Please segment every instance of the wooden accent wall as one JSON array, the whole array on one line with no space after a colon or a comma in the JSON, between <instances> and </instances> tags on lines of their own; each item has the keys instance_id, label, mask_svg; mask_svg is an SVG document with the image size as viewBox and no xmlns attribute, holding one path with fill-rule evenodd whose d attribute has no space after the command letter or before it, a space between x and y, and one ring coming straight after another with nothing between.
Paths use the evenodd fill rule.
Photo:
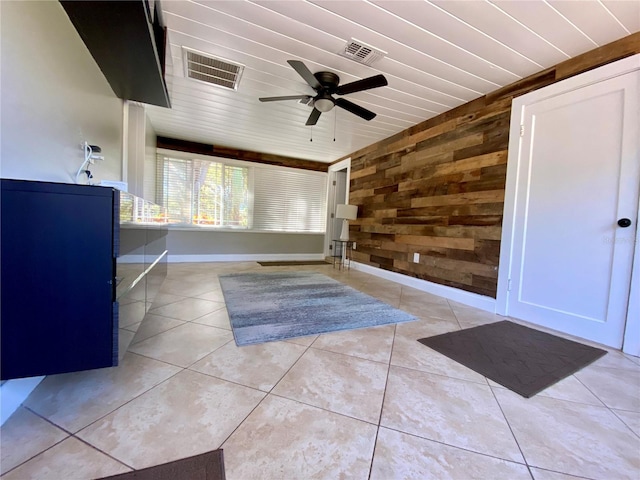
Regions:
<instances>
[{"instance_id":1,"label":"wooden accent wall","mask_svg":"<svg viewBox=\"0 0 640 480\"><path fill-rule=\"evenodd\" d=\"M359 206L358 219L350 222L351 239L356 241L357 249L352 253L355 261L418 278L495 298L496 293L512 98L605 64L640 52L640 33L637 33L569 60L435 117L351 155L350 203ZM414 252L420 254L420 263L413 263Z\"/></svg>"},{"instance_id":2,"label":"wooden accent wall","mask_svg":"<svg viewBox=\"0 0 640 480\"><path fill-rule=\"evenodd\" d=\"M173 150L204 155L220 157L252 162L308 170L324 172L328 172L328 164L321 162L313 161L251 151L242 150L219 146L158 136L157 139L157 148Z\"/></svg>"}]
</instances>

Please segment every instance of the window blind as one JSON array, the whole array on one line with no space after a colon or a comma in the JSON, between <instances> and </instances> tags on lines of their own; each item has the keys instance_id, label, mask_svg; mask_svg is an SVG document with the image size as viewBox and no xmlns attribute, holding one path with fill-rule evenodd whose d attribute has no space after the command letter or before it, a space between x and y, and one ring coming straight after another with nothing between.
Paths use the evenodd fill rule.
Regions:
<instances>
[{"instance_id":1,"label":"window blind","mask_svg":"<svg viewBox=\"0 0 640 480\"><path fill-rule=\"evenodd\" d=\"M200 225L219 227L232 227L249 228L249 187L248 183L249 169L245 167L232 166L217 162L197 159L178 159L166 157L158 157L157 202L166 208L170 223Z\"/></svg>"},{"instance_id":2,"label":"window blind","mask_svg":"<svg viewBox=\"0 0 640 480\"><path fill-rule=\"evenodd\" d=\"M326 223L326 175L312 172L294 171L282 169L256 168L254 174L253 228L259 230L299 232L324 232Z\"/></svg>"},{"instance_id":3,"label":"window blind","mask_svg":"<svg viewBox=\"0 0 640 480\"><path fill-rule=\"evenodd\" d=\"M156 202L166 208L169 222L174 224L215 227L238 228L267 231L324 233L326 221L326 174L315 172L299 171L278 167L250 167L200 159L173 158L158 154L156 178Z\"/></svg>"}]
</instances>

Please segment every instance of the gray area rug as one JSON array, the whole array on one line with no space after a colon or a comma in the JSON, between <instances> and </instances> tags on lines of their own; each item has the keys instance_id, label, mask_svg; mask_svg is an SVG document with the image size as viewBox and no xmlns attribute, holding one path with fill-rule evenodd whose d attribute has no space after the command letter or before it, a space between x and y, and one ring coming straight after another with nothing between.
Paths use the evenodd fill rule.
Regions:
<instances>
[{"instance_id":1,"label":"gray area rug","mask_svg":"<svg viewBox=\"0 0 640 480\"><path fill-rule=\"evenodd\" d=\"M529 398L566 377L576 372L606 354L605 350L586 345L511 322L505 320L476 327L420 339L419 342L464 365L528 399Z\"/></svg>"},{"instance_id":2,"label":"gray area rug","mask_svg":"<svg viewBox=\"0 0 640 480\"><path fill-rule=\"evenodd\" d=\"M267 273L247 273L226 275L219 277L236 343L240 346L324 333L333 331L354 329L415 320L413 316L326 276L315 272L271 272Z\"/></svg>"}]
</instances>

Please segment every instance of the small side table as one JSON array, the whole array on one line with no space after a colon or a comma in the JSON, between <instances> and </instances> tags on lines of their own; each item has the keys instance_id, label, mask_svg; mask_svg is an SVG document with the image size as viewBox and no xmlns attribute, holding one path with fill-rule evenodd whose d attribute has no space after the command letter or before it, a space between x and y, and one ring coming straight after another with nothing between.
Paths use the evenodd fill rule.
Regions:
<instances>
[{"instance_id":1,"label":"small side table","mask_svg":"<svg viewBox=\"0 0 640 480\"><path fill-rule=\"evenodd\" d=\"M337 263L339 269L343 267L350 269L351 256L354 242L350 240L337 240L333 239L333 250L332 254L333 262L334 269Z\"/></svg>"}]
</instances>

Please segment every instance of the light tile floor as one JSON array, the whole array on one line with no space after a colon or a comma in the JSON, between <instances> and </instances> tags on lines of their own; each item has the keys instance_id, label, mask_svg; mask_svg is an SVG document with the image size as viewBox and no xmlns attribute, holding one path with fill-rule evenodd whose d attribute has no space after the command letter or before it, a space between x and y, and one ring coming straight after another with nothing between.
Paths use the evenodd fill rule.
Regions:
<instances>
[{"instance_id":1,"label":"light tile floor","mask_svg":"<svg viewBox=\"0 0 640 480\"><path fill-rule=\"evenodd\" d=\"M142 323L122 326L122 341L131 343L119 367L47 377L0 430L2 479L90 479L137 469L223 447L228 480L269 479L516 479L640 479L640 360L615 351L531 399L525 399L418 343L416 339L502 319L497 316L356 271L335 270L330 266L294 267L322 272L418 316L418 321L238 348L234 342L217 275L250 270L278 270L289 267L261 267L251 262L227 264L171 264L161 293Z\"/></svg>"}]
</instances>

